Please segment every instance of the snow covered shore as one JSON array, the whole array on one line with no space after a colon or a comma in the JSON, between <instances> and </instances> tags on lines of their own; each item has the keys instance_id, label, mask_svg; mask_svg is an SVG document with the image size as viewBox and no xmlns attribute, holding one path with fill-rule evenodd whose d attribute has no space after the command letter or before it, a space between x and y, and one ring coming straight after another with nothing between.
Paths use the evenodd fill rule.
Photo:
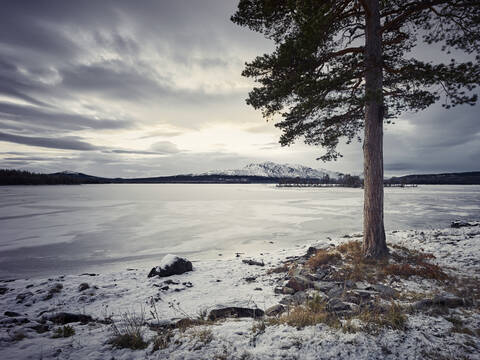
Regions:
<instances>
[{"instance_id":1,"label":"snow covered shore","mask_svg":"<svg viewBox=\"0 0 480 360\"><path fill-rule=\"evenodd\" d=\"M455 359L459 358L480 359L480 310L477 298L468 298L469 306L459 306L441 311L420 311L408 313L405 329L401 330L384 327L374 333L360 330L350 331L342 319L340 327L333 327L323 323L298 328L282 323L265 323L262 319L242 318L229 318L211 322L204 322L184 328L172 327L167 338L160 344L153 340L160 329L181 319L201 319L218 305L265 309L293 296L278 292L278 288L285 285L287 274L274 271L287 260L303 265L302 257L310 246L291 249L279 249L273 253L251 254L253 259L264 262L265 266L254 266L241 262L245 257L194 262L193 271L165 278L147 278L150 268L128 269L117 273L70 275L46 279L20 279L0 283L0 359L259 359ZM480 226L414 231L391 231L386 236L389 244L433 254L435 258L431 263L438 264L448 275L480 281ZM389 274L380 285L393 289L399 295L393 301L404 304L410 296L419 300L437 295L449 295L446 282L414 276L404 280ZM133 317L142 319L141 327L147 348L138 350L114 347L109 341L114 334L114 327ZM63 312L91 316L85 322L54 321L55 315ZM334 239L327 238L314 245L320 248L332 247L357 238L353 235ZM362 289L362 281L348 285L353 289ZM308 297L318 291L312 288L305 291ZM480 290L473 285L474 295ZM354 318L352 324L362 322ZM66 326L69 334L62 332Z\"/></svg>"}]
</instances>

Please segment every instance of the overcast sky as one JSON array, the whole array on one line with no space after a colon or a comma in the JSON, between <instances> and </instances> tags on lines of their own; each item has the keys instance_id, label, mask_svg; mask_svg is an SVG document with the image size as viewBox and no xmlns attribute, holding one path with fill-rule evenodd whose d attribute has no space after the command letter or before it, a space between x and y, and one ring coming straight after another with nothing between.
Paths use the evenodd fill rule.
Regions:
<instances>
[{"instance_id":1,"label":"overcast sky","mask_svg":"<svg viewBox=\"0 0 480 360\"><path fill-rule=\"evenodd\" d=\"M233 24L229 19L236 6L236 0L52 1L4 0L0 14L0 167L26 169L44 172L70 170L105 176L146 176L198 172L214 169L239 168L251 162L271 161L295 163L337 171L354 173L362 171L361 144L341 145L344 157L337 162L323 163L315 160L323 150L300 143L283 149L278 143L279 131L244 103L253 82L240 76L244 62L273 49L272 44L257 34ZM447 111L436 105L418 114L406 114L385 129L385 170L387 175L400 174L480 170L480 106L466 106Z\"/></svg>"}]
</instances>

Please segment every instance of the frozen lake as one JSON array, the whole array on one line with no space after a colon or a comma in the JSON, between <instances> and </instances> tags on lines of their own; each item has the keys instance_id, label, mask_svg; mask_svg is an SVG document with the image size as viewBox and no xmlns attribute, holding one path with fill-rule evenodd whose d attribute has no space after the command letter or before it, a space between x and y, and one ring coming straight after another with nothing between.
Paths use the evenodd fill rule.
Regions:
<instances>
[{"instance_id":1,"label":"frozen lake","mask_svg":"<svg viewBox=\"0 0 480 360\"><path fill-rule=\"evenodd\" d=\"M235 252L252 253L307 244L321 240L328 241L327 237L362 231L363 193L361 189L338 188L315 188L309 189L277 188L273 185L247 185L107 184L74 186L26 186L0 187L0 278L45 276L122 269L130 267L155 265L164 254L173 253L186 256L190 259L233 257ZM428 186L415 188L386 188L385 193L385 220L386 230L445 227L454 219L480 219L480 186Z\"/></svg>"}]
</instances>

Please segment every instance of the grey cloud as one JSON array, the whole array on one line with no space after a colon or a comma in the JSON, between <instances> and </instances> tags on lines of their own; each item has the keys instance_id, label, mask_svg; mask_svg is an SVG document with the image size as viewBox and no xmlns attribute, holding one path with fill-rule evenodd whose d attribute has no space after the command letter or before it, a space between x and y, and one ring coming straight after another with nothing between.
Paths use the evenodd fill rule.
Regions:
<instances>
[{"instance_id":1,"label":"grey cloud","mask_svg":"<svg viewBox=\"0 0 480 360\"><path fill-rule=\"evenodd\" d=\"M16 135L5 133L0 132L0 141L10 142L15 143L32 146L49 148L60 149L72 150L87 151L97 150L100 148L84 141L80 140L76 137L51 138L37 137L33 137Z\"/></svg>"},{"instance_id":2,"label":"grey cloud","mask_svg":"<svg viewBox=\"0 0 480 360\"><path fill-rule=\"evenodd\" d=\"M17 123L26 123L33 124L37 127L43 126L60 130L105 129L117 129L126 128L132 126L132 122L127 120L99 119L95 119L82 115L51 110L38 107L14 104L4 102L0 102L0 119L5 119L13 121Z\"/></svg>"},{"instance_id":3,"label":"grey cloud","mask_svg":"<svg viewBox=\"0 0 480 360\"><path fill-rule=\"evenodd\" d=\"M158 153L170 154L179 153L180 151L177 146L177 145L169 141L160 141L151 145L151 149L154 151Z\"/></svg>"}]
</instances>

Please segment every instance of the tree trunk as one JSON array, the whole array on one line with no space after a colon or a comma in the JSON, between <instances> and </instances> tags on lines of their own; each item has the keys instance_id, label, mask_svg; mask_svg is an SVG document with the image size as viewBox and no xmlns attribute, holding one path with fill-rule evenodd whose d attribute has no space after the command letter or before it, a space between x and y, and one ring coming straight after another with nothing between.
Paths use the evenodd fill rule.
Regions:
<instances>
[{"instance_id":1,"label":"tree trunk","mask_svg":"<svg viewBox=\"0 0 480 360\"><path fill-rule=\"evenodd\" d=\"M366 257L379 258L386 256L388 252L385 237L383 209L384 194L383 189L383 118L384 112L382 90L383 77L382 62L382 42L380 30L379 0L364 0L367 7L365 41L365 80L366 94L365 129L363 149L364 155L364 216L363 239L363 252Z\"/></svg>"}]
</instances>

